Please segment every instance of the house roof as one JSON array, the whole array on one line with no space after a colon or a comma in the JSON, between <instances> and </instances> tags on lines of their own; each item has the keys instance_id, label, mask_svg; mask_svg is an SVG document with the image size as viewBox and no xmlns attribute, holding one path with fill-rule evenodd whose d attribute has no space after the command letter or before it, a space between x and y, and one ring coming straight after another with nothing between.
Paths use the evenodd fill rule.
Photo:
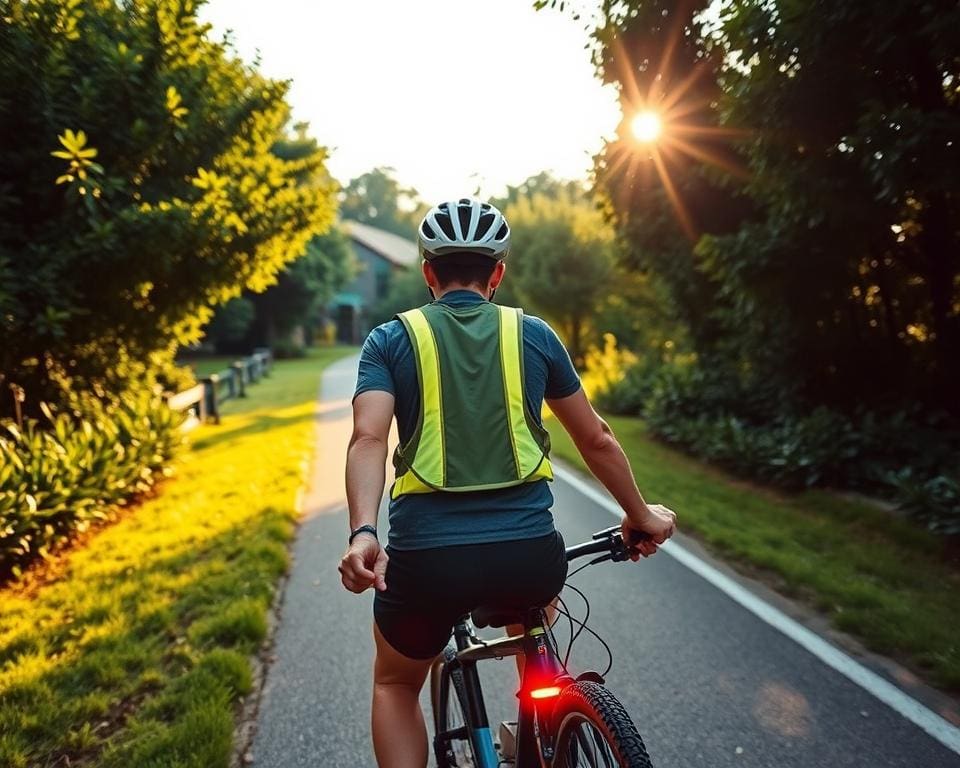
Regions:
<instances>
[{"instance_id":1,"label":"house roof","mask_svg":"<svg viewBox=\"0 0 960 768\"><path fill-rule=\"evenodd\" d=\"M340 223L348 236L396 266L405 267L415 264L419 259L418 247L413 241L387 231L351 220L346 220Z\"/></svg>"}]
</instances>

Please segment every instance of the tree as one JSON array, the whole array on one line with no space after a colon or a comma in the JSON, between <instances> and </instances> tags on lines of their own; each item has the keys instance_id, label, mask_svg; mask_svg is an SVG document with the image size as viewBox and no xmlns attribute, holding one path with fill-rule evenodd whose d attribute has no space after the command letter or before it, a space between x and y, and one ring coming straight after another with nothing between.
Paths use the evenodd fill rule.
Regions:
<instances>
[{"instance_id":1,"label":"tree","mask_svg":"<svg viewBox=\"0 0 960 768\"><path fill-rule=\"evenodd\" d=\"M960 75L960 9L954 1L898 0L876 15L874 7L851 0L812 3L806 12L788 13L779 4L739 1L728 4L718 37L728 56L720 107L728 124L752 129L744 147L753 174L747 189L760 210L736 232L705 238L699 249L713 279L720 283L743 329L737 340L742 353L767 375L798 380L805 399L842 405L922 400L960 412L960 214L960 94L956 88Z\"/></svg>"},{"instance_id":2,"label":"tree","mask_svg":"<svg viewBox=\"0 0 960 768\"><path fill-rule=\"evenodd\" d=\"M146 382L170 359L177 345L197 340L214 307L245 289L266 288L283 264L302 252L308 240L332 225L336 193L332 182L303 186L299 179L321 176L325 152L319 149L298 160L286 160L270 152L288 119L285 83L269 81L235 57L229 43L210 40L209 27L197 23L195 4L187 0L151 0L122 4L92 0L0 1L0 15L4 20L0 89L0 364L9 382L25 389L30 407L45 399L57 400L70 383L106 393ZM9 409L9 397L1 397L0 413Z\"/></svg>"},{"instance_id":3,"label":"tree","mask_svg":"<svg viewBox=\"0 0 960 768\"><path fill-rule=\"evenodd\" d=\"M619 84L625 117L617 136L597 159L597 186L609 199L614 221L629 243L628 259L665 287L706 369L755 393L741 407L802 411L812 403L850 409L865 404L879 407L918 401L956 411L960 376L960 214L956 185L960 128L958 47L954 33L960 14L955 3L900 0L875 19L872 7L849 0L837 3L810 2L810 12L758 0L730 0L713 30L706 28L703 2L688 0L604 1L602 22L594 32L596 62L605 79ZM629 120L639 106L666 105L664 136L644 158L629 134Z\"/></svg>"},{"instance_id":4,"label":"tree","mask_svg":"<svg viewBox=\"0 0 960 768\"><path fill-rule=\"evenodd\" d=\"M490 199L492 203L502 210L523 198L530 198L536 195L541 195L548 198L555 199L565 196L573 200L586 200L590 198L590 192L584 183L575 180L565 181L557 179L548 171L543 171L530 177L517 185L507 185L507 192L503 197Z\"/></svg>"},{"instance_id":5,"label":"tree","mask_svg":"<svg viewBox=\"0 0 960 768\"><path fill-rule=\"evenodd\" d=\"M581 364L593 313L610 288L615 256L614 232L604 221L601 212L589 203L575 201L566 196L551 199L539 194L531 198L521 197L504 212L511 227L511 252L509 269L512 288L525 303L557 325L566 340L569 352L575 363Z\"/></svg>"},{"instance_id":6,"label":"tree","mask_svg":"<svg viewBox=\"0 0 960 768\"><path fill-rule=\"evenodd\" d=\"M393 168L378 167L351 180L342 191L340 203L341 218L370 225L409 238L416 237L416 228L428 208L413 188L402 187L393 177Z\"/></svg>"},{"instance_id":7,"label":"tree","mask_svg":"<svg viewBox=\"0 0 960 768\"><path fill-rule=\"evenodd\" d=\"M617 85L623 115L615 136L595 159L596 192L607 201L607 211L624 242L621 265L627 270L648 273L654 289L664 294L672 316L689 330L690 337L700 354L724 362L722 344L726 330L716 321L715 310L723 300L716 285L705 272L694 247L701 232L722 233L736 229L749 207L725 169L736 168L739 162L728 138L718 130L719 60L704 39L700 14L710 4L705 0L603 0L600 25L593 30L593 60L603 81ZM663 122L663 134L656 143L643 145L632 133L632 119L643 110L655 111Z\"/></svg>"},{"instance_id":8,"label":"tree","mask_svg":"<svg viewBox=\"0 0 960 768\"><path fill-rule=\"evenodd\" d=\"M353 254L346 237L335 227L327 234L314 236L306 246L302 254L284 267L277 275L276 282L261 292L244 291L243 297L232 300L219 309L207 329L207 336L221 350L243 352L260 345L273 345L286 340L297 326L305 326L319 320L322 310L339 288L351 277L353 269ZM315 154L319 149L316 139L308 136L309 124L302 122L293 125L294 133L278 140L272 147L272 153L287 161L301 161ZM326 188L332 182L324 170L313 169L312 173L299 175L296 182L301 186ZM240 306L249 307L249 313L243 315ZM241 329L238 322L246 316L246 323Z\"/></svg>"},{"instance_id":9,"label":"tree","mask_svg":"<svg viewBox=\"0 0 960 768\"><path fill-rule=\"evenodd\" d=\"M353 252L345 235L338 228L325 235L313 237L303 254L278 275L278 282L262 293L248 295L256 310L252 324L249 345L270 344L290 335L295 327L311 324L319 319L320 313L333 296L336 290L348 280L352 272Z\"/></svg>"}]
</instances>

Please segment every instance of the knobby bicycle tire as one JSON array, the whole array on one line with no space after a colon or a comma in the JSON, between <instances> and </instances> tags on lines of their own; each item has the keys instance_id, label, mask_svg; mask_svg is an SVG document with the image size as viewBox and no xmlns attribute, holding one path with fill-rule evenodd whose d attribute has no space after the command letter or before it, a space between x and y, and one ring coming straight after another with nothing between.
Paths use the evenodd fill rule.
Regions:
<instances>
[{"instance_id":1,"label":"knobby bicycle tire","mask_svg":"<svg viewBox=\"0 0 960 768\"><path fill-rule=\"evenodd\" d=\"M603 686L593 682L582 681L565 687L557 701L552 716L556 737L556 752L551 765L555 768L569 768L583 763L570 761L575 757L586 753L582 746L585 740L582 734L587 730L592 732L591 739L596 743L607 744L614 762L605 761L587 762L587 765L605 766L610 765L626 768L651 768L651 763L643 741L629 715L617 699ZM583 724L590 724L591 728L585 729Z\"/></svg>"},{"instance_id":2,"label":"knobby bicycle tire","mask_svg":"<svg viewBox=\"0 0 960 768\"><path fill-rule=\"evenodd\" d=\"M464 725L466 708L463 699L463 675L459 670L449 671L444 663L437 678L431 698L433 706L435 732L447 731L452 724L451 717L457 710L460 715L460 722L456 725ZM450 744L442 753L435 753L438 768L472 768L477 765L471 742L467 739Z\"/></svg>"}]
</instances>

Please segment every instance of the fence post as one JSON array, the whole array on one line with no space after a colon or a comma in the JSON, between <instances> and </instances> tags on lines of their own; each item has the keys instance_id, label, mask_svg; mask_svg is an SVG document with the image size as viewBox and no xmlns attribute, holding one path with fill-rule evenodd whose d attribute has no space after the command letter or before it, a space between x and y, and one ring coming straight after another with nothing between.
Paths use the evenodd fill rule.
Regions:
<instances>
[{"instance_id":1,"label":"fence post","mask_svg":"<svg viewBox=\"0 0 960 768\"><path fill-rule=\"evenodd\" d=\"M218 391L219 375L213 374L201 380L203 381L207 415L211 417L215 424L220 424L220 417L218 403Z\"/></svg>"},{"instance_id":2,"label":"fence post","mask_svg":"<svg viewBox=\"0 0 960 768\"><path fill-rule=\"evenodd\" d=\"M233 377L236 383L237 390L236 393L238 397L246 397L244 375L244 364L240 361L235 361L230 366L233 373Z\"/></svg>"},{"instance_id":3,"label":"fence post","mask_svg":"<svg viewBox=\"0 0 960 768\"><path fill-rule=\"evenodd\" d=\"M263 376L269 376L272 368L272 353L269 347L259 347L254 350L255 354L259 356L263 370Z\"/></svg>"}]
</instances>

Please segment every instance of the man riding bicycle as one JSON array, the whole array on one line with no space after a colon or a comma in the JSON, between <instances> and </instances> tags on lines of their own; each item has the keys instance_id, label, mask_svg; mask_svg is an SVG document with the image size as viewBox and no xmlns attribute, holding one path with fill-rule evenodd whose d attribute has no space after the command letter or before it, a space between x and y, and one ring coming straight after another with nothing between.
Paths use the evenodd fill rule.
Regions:
<instances>
[{"instance_id":1,"label":"man riding bicycle","mask_svg":"<svg viewBox=\"0 0 960 768\"><path fill-rule=\"evenodd\" d=\"M426 214L417 232L423 274L434 301L375 328L363 344L353 405L354 427L347 455L346 484L351 534L339 568L345 588L358 593L375 586L373 630L376 646L372 716L374 750L381 768L426 767L429 746L418 697L432 662L444 648L456 620L480 604L512 608L548 605L563 587L567 566L564 545L551 516L549 438L539 416L544 399L573 440L590 469L624 509L623 534L641 556L650 556L674 532L676 515L664 506L645 504L619 442L586 398L573 365L554 331L543 320L491 302L504 274L510 243L510 229L499 209L472 197L438 204ZM375 527L384 487L388 432L395 416L400 440L393 457L396 479L389 494L389 546L381 549Z\"/></svg>"}]
</instances>

